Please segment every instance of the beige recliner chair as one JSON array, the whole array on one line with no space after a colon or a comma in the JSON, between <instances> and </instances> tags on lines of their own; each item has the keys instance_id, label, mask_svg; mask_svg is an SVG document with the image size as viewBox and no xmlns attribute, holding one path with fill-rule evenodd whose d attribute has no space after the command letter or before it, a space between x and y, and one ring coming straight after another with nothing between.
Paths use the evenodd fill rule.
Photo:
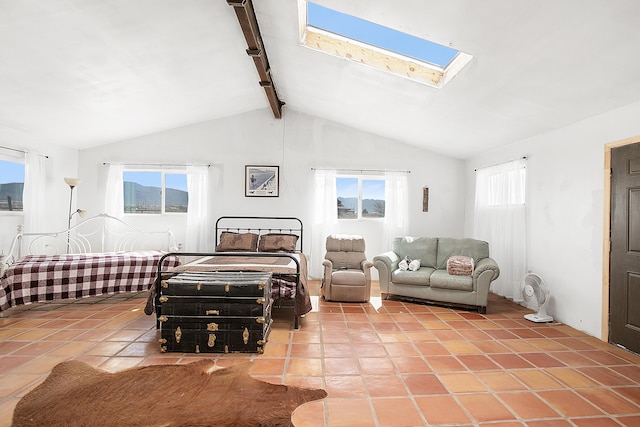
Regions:
<instances>
[{"instance_id":1,"label":"beige recliner chair","mask_svg":"<svg viewBox=\"0 0 640 427\"><path fill-rule=\"evenodd\" d=\"M331 301L354 302L363 302L368 301L370 297L371 282L370 269L374 264L366 259L365 250L365 241L361 236L353 235L329 235L326 240L326 254L323 262L324 274L322 285L322 291L326 300Z\"/></svg>"}]
</instances>

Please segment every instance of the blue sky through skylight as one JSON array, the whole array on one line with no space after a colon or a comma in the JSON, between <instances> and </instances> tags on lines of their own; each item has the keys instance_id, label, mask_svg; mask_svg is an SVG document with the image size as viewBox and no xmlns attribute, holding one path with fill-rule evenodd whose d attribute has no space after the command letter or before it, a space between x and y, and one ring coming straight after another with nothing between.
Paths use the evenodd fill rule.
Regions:
<instances>
[{"instance_id":1,"label":"blue sky through skylight","mask_svg":"<svg viewBox=\"0 0 640 427\"><path fill-rule=\"evenodd\" d=\"M458 52L457 50L386 27L315 4L307 1L307 25L374 46L445 68L454 59Z\"/></svg>"}]
</instances>

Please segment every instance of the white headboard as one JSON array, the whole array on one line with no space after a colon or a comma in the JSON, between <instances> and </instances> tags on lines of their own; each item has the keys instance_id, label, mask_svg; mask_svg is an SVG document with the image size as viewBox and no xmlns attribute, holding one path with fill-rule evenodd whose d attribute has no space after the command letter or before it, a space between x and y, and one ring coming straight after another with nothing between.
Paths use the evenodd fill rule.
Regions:
<instances>
[{"instance_id":1,"label":"white headboard","mask_svg":"<svg viewBox=\"0 0 640 427\"><path fill-rule=\"evenodd\" d=\"M18 226L18 234L14 237L10 249L0 261L0 277L3 273L5 268L23 256L44 254L49 255L71 253L99 253L121 251L146 250L157 250L174 251L178 250L174 236L170 229L147 231L137 229L128 224L121 219L102 213L87 219L68 229L55 232L31 233L25 233L22 225Z\"/></svg>"}]
</instances>

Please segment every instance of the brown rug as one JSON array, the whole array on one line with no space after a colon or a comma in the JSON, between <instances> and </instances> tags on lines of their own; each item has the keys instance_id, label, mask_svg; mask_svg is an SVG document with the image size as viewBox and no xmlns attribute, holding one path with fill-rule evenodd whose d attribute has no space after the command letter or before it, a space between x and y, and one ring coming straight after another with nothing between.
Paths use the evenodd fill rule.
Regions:
<instances>
[{"instance_id":1,"label":"brown rug","mask_svg":"<svg viewBox=\"0 0 640 427\"><path fill-rule=\"evenodd\" d=\"M27 394L19 401L14 411L12 427L35 426L77 426L122 427L126 426L199 427L213 426L220 427L293 426L291 419L292 412L301 404L326 397L327 393L320 389L310 389L266 383L253 378L248 374L252 367L252 362L243 362L227 368L210 371L215 363L206 359L185 365L158 365L134 368L116 373L111 373L94 368L83 362L69 361L56 365L45 381Z\"/></svg>"}]
</instances>

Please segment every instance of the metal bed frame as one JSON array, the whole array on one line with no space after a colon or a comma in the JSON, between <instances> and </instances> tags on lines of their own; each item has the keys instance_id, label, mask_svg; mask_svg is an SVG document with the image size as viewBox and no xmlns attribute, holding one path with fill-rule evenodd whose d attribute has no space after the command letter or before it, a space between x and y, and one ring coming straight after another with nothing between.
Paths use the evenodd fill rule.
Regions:
<instances>
[{"instance_id":1,"label":"metal bed frame","mask_svg":"<svg viewBox=\"0 0 640 427\"><path fill-rule=\"evenodd\" d=\"M246 232L252 232L260 235L270 233L287 233L299 235L296 245L296 253L302 253L303 243L303 224L299 218L291 217L230 216L222 216L217 219L215 225L215 245L218 246L220 234L224 231L241 233ZM162 271L163 259L170 256L187 257L211 257L236 256L262 258L267 257L284 257L294 260L296 267L295 273L274 273L274 277L286 276L295 278L296 287L298 293L301 282L301 270L300 263L296 257L290 253L282 252L275 253L271 252L172 252L164 255L158 264L158 272L156 282L156 287L154 299L157 319L161 316L160 288L163 280L176 273L169 271ZM292 308L293 314L293 324L295 329L299 329L300 317L295 298L280 297L274 303L275 308ZM157 321L158 328L161 322Z\"/></svg>"}]
</instances>

